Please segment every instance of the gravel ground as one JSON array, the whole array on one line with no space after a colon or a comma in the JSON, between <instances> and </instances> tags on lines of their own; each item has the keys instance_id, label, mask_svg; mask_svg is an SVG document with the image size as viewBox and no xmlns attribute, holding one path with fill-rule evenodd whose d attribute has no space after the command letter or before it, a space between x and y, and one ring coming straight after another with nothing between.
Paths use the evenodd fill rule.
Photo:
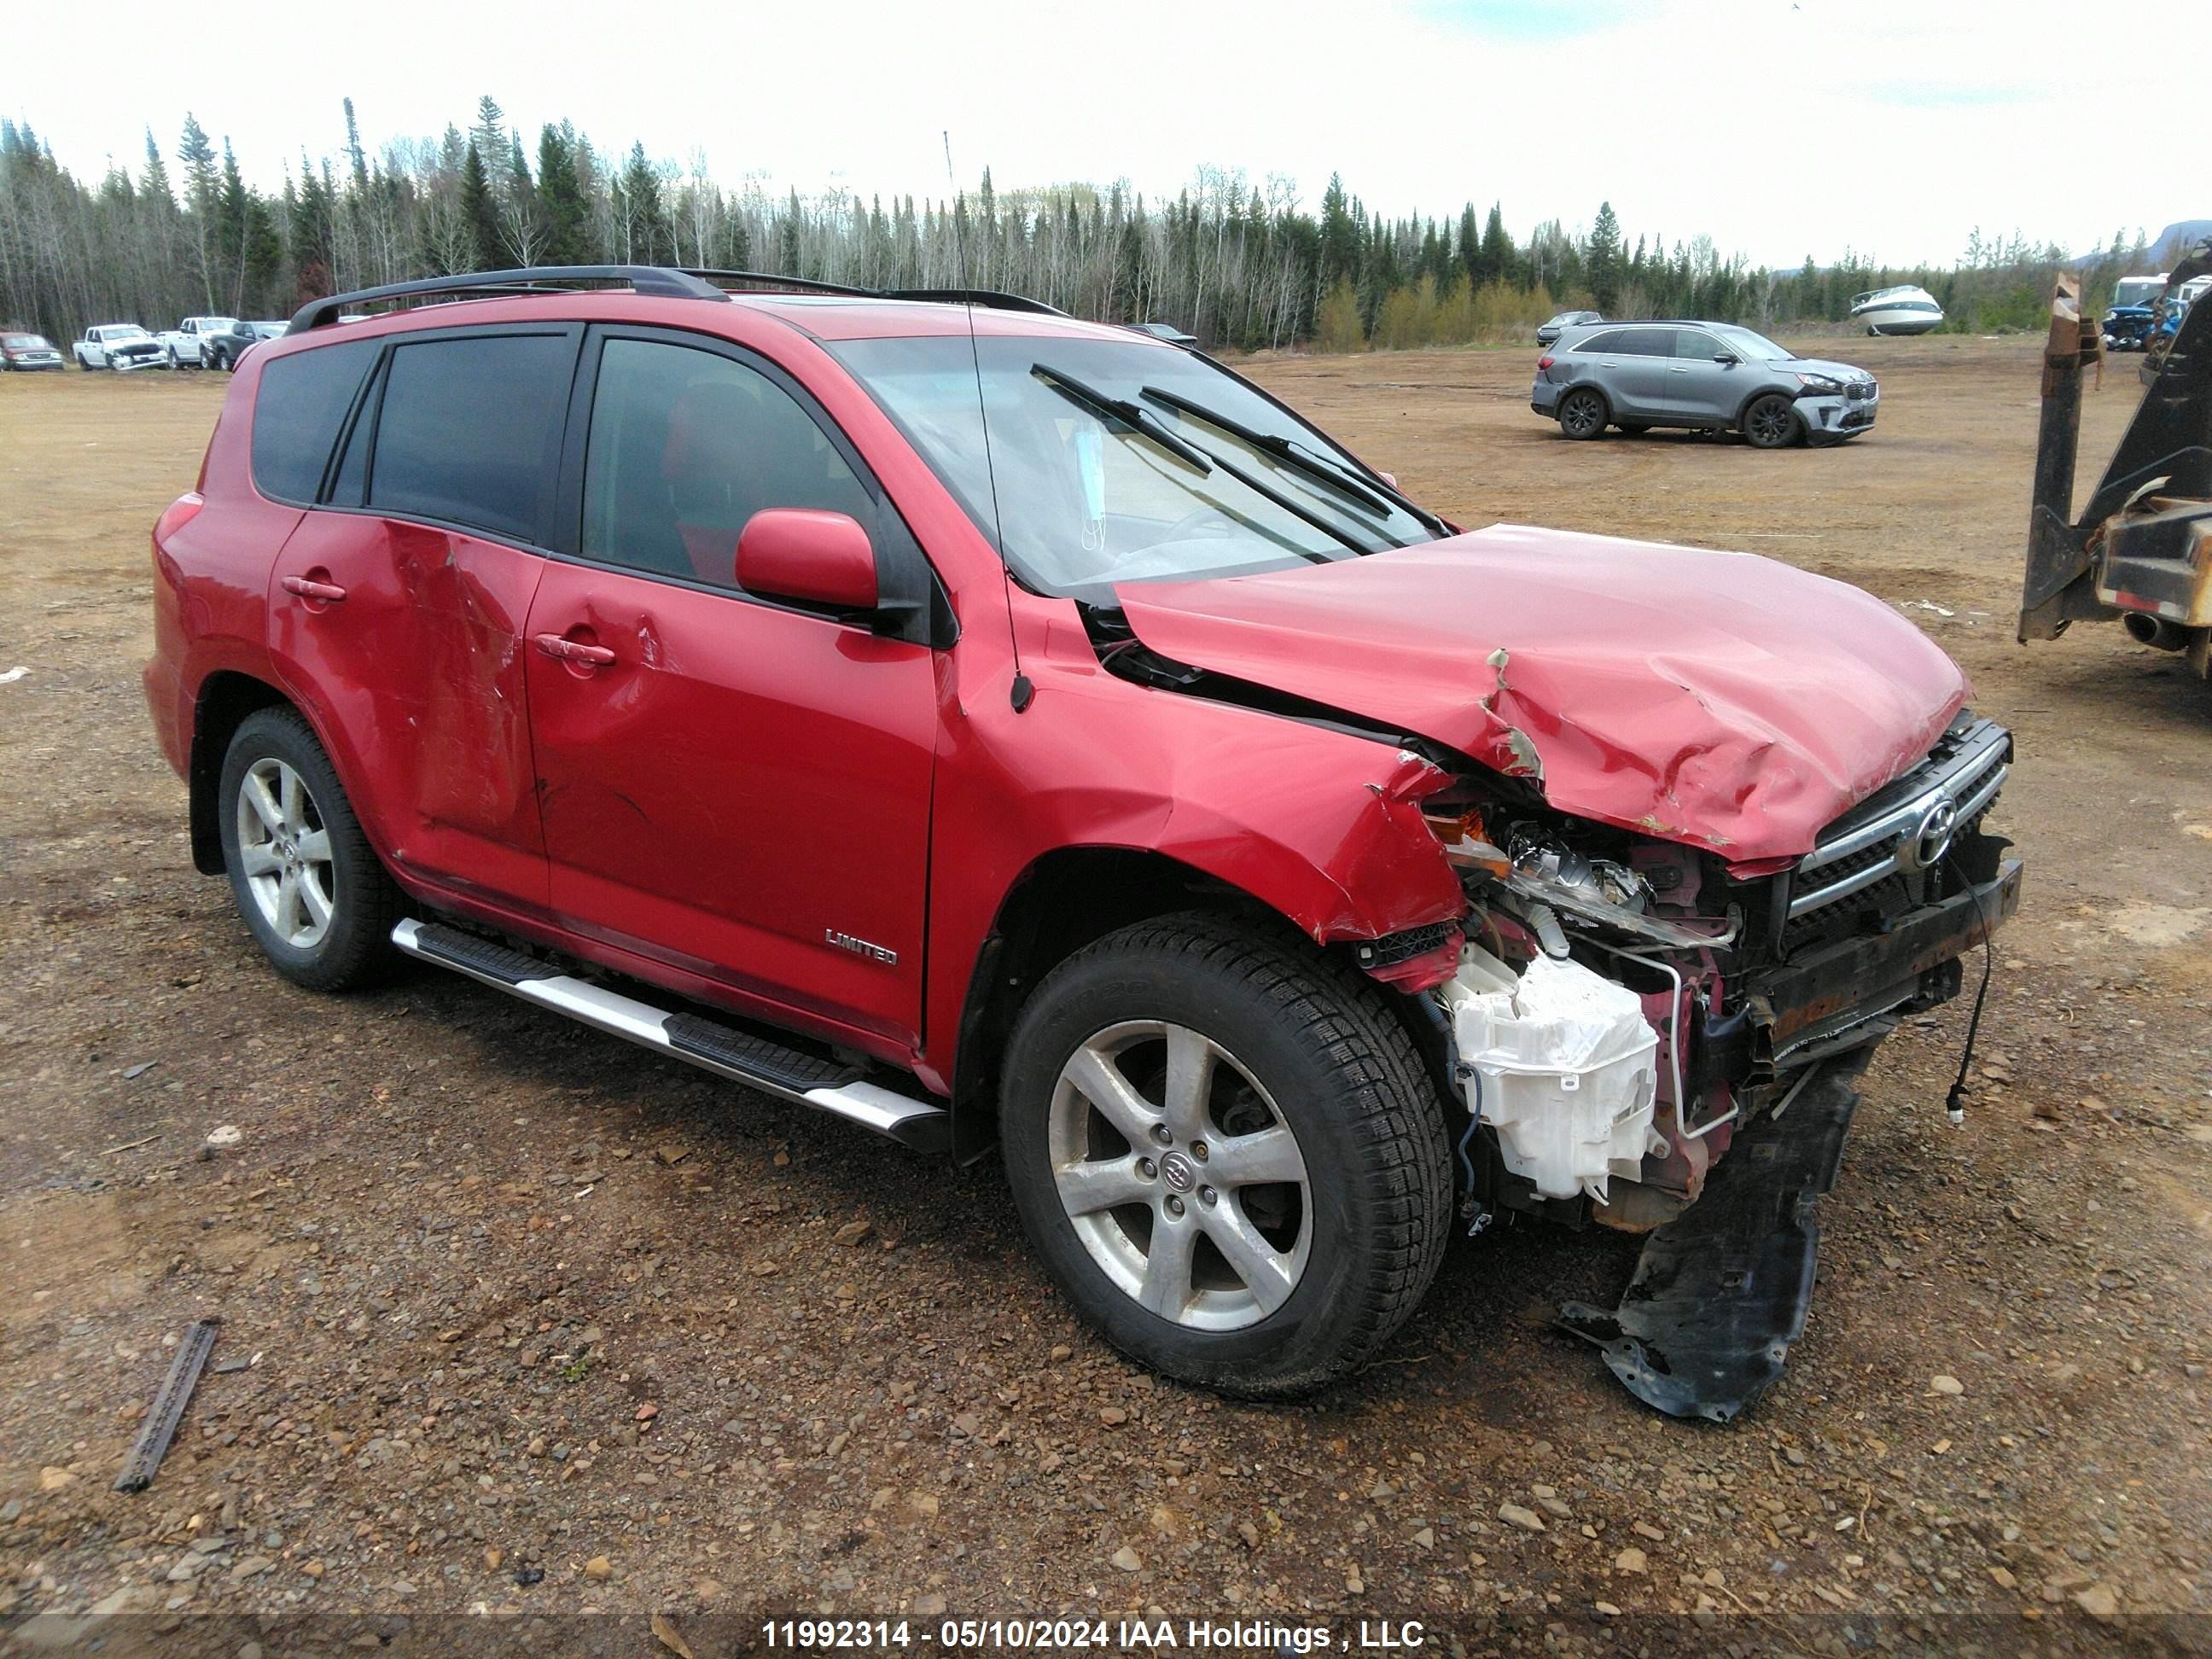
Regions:
<instances>
[{"instance_id":1,"label":"gravel ground","mask_svg":"<svg viewBox=\"0 0 2212 1659\"><path fill-rule=\"evenodd\" d=\"M1561 1299L1611 1300L1634 1264L1633 1240L1506 1226L1455 1247L1423 1310L1379 1364L1317 1401L1263 1409L1159 1382L1087 1336L1027 1257L995 1166L953 1171L425 970L376 995L320 1000L264 971L220 883L191 872L180 787L154 750L137 678L149 644L146 526L191 477L223 389L216 377L9 377L0 389L0 1641L25 1650L126 1631L220 1650L318 1651L405 1639L732 1650L771 1615L1081 1615L1327 1623L1336 1645L1407 1618L1464 1644L1661 1650L1710 1644L2192 1650L2207 1638L2207 1265L2212 1265L2212 691L2106 628L2025 651L2009 641L2035 416L2032 343L1831 342L1883 377L1881 425L1844 451L1777 453L1665 436L1569 447L1525 410L1528 351L1261 361L1254 371L1463 523L1517 520L1751 549L1873 587L1960 658L2021 749L2000 818L2028 860L2028 897L2001 945L1971 1114L1953 1128L1940 1109L1966 1024L1963 1004L1908 1027L1878 1055L1833 1195L1812 1324L1780 1385L1729 1429L1660 1419L1619 1390L1592 1352L1547 1327ZM216 1363L149 1492L109 1487L186 1324L220 1316ZM2084 456L2102 458L2134 403L2130 375L2092 398Z\"/></svg>"}]
</instances>

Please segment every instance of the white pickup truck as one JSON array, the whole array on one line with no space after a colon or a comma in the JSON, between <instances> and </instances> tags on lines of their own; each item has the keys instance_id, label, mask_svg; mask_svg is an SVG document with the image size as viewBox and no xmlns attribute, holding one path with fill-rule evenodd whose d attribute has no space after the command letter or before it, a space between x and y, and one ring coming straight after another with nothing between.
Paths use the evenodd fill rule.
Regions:
<instances>
[{"instance_id":1,"label":"white pickup truck","mask_svg":"<svg viewBox=\"0 0 2212 1659\"><path fill-rule=\"evenodd\" d=\"M237 319L222 316L189 316L183 319L177 329L160 331L155 337L167 349L169 367L210 367L210 343L216 337L234 328Z\"/></svg>"},{"instance_id":2,"label":"white pickup truck","mask_svg":"<svg viewBox=\"0 0 2212 1659\"><path fill-rule=\"evenodd\" d=\"M81 369L129 370L170 366L165 345L141 326L132 324L110 324L89 326L73 345L73 354Z\"/></svg>"}]
</instances>

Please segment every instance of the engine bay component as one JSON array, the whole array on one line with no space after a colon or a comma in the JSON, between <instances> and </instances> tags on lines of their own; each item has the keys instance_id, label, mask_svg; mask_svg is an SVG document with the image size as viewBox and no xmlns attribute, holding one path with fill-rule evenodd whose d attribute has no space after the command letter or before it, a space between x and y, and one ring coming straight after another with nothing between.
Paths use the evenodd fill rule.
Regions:
<instances>
[{"instance_id":1,"label":"engine bay component","mask_svg":"<svg viewBox=\"0 0 2212 1659\"><path fill-rule=\"evenodd\" d=\"M1586 1194L1603 1204L1611 1178L1636 1179L1650 1145L1656 1095L1658 1034L1645 1018L1638 995L1572 960L1539 955L1519 976L1477 945L1463 947L1460 969L1438 992L1449 1016L1458 1069L1474 1118L1495 1128L1503 1160L1510 1172L1529 1180L1546 1198L1564 1199Z\"/></svg>"},{"instance_id":2,"label":"engine bay component","mask_svg":"<svg viewBox=\"0 0 2212 1659\"><path fill-rule=\"evenodd\" d=\"M1641 872L1611 860L1590 858L1547 836L1516 832L1504 849L1490 840L1479 814L1449 817L1431 813L1427 820L1453 866L1493 882L1527 907L1544 906L1582 923L1609 928L1677 948L1722 947L1731 944L1740 933L1740 919L1732 915L1725 923L1703 928L1650 914L1656 896L1650 881Z\"/></svg>"}]
</instances>

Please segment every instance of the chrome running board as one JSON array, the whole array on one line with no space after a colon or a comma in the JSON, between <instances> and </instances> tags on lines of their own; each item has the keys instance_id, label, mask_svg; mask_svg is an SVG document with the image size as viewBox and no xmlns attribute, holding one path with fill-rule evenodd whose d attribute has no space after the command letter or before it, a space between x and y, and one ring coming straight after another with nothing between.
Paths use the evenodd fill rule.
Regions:
<instances>
[{"instance_id":1,"label":"chrome running board","mask_svg":"<svg viewBox=\"0 0 2212 1659\"><path fill-rule=\"evenodd\" d=\"M771 1039L693 1014L660 1008L560 971L556 965L456 928L410 918L394 927L391 941L403 951L602 1031L780 1098L825 1110L919 1151L948 1150L950 1115L944 1107L866 1081L857 1067L785 1046Z\"/></svg>"}]
</instances>

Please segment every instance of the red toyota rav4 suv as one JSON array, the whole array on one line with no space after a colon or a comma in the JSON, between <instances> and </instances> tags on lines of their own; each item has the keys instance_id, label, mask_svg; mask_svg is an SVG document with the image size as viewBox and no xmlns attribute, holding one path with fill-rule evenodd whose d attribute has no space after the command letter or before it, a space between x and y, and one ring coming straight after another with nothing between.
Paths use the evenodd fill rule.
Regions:
<instances>
[{"instance_id":1,"label":"red toyota rav4 suv","mask_svg":"<svg viewBox=\"0 0 2212 1659\"><path fill-rule=\"evenodd\" d=\"M1414 1310L1453 1231L1513 1212L1649 1233L1639 1274L1618 1310L1568 1310L1629 1387L1666 1410L1728 1417L1778 1372L1810 1294L1813 1195L1832 1177L1866 1053L1906 1014L1956 993L1964 955L2015 907L2020 868L1984 825L2011 753L1944 654L1878 599L1759 557L1504 526L1462 534L1275 399L1199 353L997 295L883 296L719 274L605 266L446 278L320 301L240 365L195 489L155 530L156 650L145 680L162 747L188 782L195 862L228 877L247 927L281 974L337 991L413 956L749 1085L955 1157L1001 1146L1012 1202L1058 1285L1106 1338L1170 1374L1251 1394L1313 1386L1370 1357Z\"/></svg>"}]
</instances>

